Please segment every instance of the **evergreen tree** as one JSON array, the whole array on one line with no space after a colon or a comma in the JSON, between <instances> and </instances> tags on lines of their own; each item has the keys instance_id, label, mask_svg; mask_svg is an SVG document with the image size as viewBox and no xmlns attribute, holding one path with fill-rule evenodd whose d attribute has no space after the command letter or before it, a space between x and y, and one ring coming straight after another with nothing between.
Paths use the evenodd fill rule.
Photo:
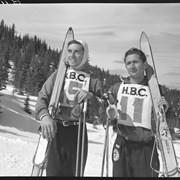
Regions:
<instances>
[{"instance_id":1,"label":"evergreen tree","mask_svg":"<svg viewBox=\"0 0 180 180\"><path fill-rule=\"evenodd\" d=\"M24 103L25 107L24 105L24 111L30 114L31 114L31 111L29 107L29 102L30 98L29 100L29 95L28 93Z\"/></svg>"},{"instance_id":2,"label":"evergreen tree","mask_svg":"<svg viewBox=\"0 0 180 180\"><path fill-rule=\"evenodd\" d=\"M43 84L50 75L56 70L59 63L60 51L52 49L48 46L46 42L39 39L36 35L31 39L28 34L21 37L16 31L14 23L10 28L5 23L3 19L0 22L0 85L0 90L5 89L8 82L8 77L9 69L12 68L11 71L13 78L12 83L15 89L19 90L19 93L23 94L23 90L24 91L32 95L37 96ZM164 86L165 96L169 104L170 108L167 112L167 117L170 128L174 126L180 127L180 91L176 89L171 89ZM89 65L87 68L87 72L91 72L91 76L98 78L102 81L103 85L104 91L105 92L114 84L120 81L119 75L113 75L101 68L96 66ZM90 113L92 119L96 118L98 114L98 109L96 105L93 109L91 105ZM10 66L10 61L13 65L13 67ZM173 122L175 118L175 123Z\"/></svg>"}]
</instances>

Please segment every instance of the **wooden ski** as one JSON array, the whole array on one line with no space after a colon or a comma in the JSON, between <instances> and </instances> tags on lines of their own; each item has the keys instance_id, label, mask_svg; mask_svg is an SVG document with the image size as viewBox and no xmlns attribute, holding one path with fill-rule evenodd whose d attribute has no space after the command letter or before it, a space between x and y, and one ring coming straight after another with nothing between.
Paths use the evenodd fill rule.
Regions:
<instances>
[{"instance_id":1,"label":"wooden ski","mask_svg":"<svg viewBox=\"0 0 180 180\"><path fill-rule=\"evenodd\" d=\"M146 74L148 78L148 83L151 95L153 107L155 115L156 125L156 138L159 149L161 154L163 166L163 171L161 172L157 170L154 170L157 172L161 174L165 177L179 177L180 175L176 156L171 135L167 124L165 112L163 106L158 106L158 100L159 102L161 96L159 86L158 79L155 66L155 60L154 62L151 46L147 36L145 32L142 32L140 39L140 48L145 54L147 58L147 61L150 66L146 69Z\"/></svg>"},{"instance_id":2,"label":"wooden ski","mask_svg":"<svg viewBox=\"0 0 180 180\"><path fill-rule=\"evenodd\" d=\"M54 118L57 110L58 108L58 106L60 95L65 77L66 71L68 66L67 59L67 52L68 42L74 39L74 33L72 28L70 27L67 32L65 38L62 48L61 54L59 60L59 64L57 72L56 78L53 89L49 105L48 109L51 117ZM42 176L43 172L43 171L46 167L47 162L48 158L48 154L50 142L46 139L44 139L40 133L38 144L36 149L35 154L33 158L33 166L31 176Z\"/></svg>"}]
</instances>

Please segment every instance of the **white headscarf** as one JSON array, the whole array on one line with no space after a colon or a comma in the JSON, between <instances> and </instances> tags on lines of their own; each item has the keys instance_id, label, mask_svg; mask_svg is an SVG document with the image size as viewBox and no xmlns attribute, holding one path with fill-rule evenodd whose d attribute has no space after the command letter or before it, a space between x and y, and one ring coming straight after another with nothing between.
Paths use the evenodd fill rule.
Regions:
<instances>
[{"instance_id":1,"label":"white headscarf","mask_svg":"<svg viewBox=\"0 0 180 180\"><path fill-rule=\"evenodd\" d=\"M77 41L83 46L84 50L84 55L82 61L78 66L73 68L73 69L78 70L82 70L84 66L89 60L89 50L88 46L86 42L82 40L75 40Z\"/></svg>"}]
</instances>

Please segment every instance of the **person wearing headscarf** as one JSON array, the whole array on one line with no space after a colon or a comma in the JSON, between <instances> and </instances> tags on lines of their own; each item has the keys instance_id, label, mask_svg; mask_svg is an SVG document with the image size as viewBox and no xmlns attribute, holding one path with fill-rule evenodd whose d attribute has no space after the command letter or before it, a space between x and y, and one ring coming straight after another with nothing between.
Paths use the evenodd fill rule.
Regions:
<instances>
[{"instance_id":1,"label":"person wearing headscarf","mask_svg":"<svg viewBox=\"0 0 180 180\"><path fill-rule=\"evenodd\" d=\"M76 166L77 144L78 132L79 120L82 116L82 112L83 106L84 101L92 98L95 96L101 97L102 93L102 84L100 80L96 78L92 78L89 72L86 72L85 70L89 60L89 51L88 46L86 42L81 40L73 40L68 43L67 54L67 62L68 66L65 77L62 90L59 101L59 107L56 114L54 118L50 116L48 111L48 107L54 84L57 73L56 71L48 78L42 87L38 97L35 110L36 118L40 121L41 129L43 137L51 141L46 171L47 176L76 176ZM83 169L84 174L88 151L88 144L87 127L85 126L84 148ZM79 157L81 158L81 149L80 147ZM80 135L82 140L82 129ZM78 174L79 177L79 171Z\"/></svg>"}]
</instances>

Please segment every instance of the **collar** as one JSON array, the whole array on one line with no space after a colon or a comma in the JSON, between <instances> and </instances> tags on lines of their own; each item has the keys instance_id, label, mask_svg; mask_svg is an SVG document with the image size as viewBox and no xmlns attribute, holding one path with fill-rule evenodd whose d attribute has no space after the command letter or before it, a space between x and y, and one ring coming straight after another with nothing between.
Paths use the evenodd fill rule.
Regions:
<instances>
[{"instance_id":1,"label":"collar","mask_svg":"<svg viewBox=\"0 0 180 180\"><path fill-rule=\"evenodd\" d=\"M125 84L131 84L130 80L130 76L126 77L121 77L122 82ZM147 87L148 83L148 80L146 75L143 80L139 83L138 84L142 85L146 85Z\"/></svg>"}]
</instances>

